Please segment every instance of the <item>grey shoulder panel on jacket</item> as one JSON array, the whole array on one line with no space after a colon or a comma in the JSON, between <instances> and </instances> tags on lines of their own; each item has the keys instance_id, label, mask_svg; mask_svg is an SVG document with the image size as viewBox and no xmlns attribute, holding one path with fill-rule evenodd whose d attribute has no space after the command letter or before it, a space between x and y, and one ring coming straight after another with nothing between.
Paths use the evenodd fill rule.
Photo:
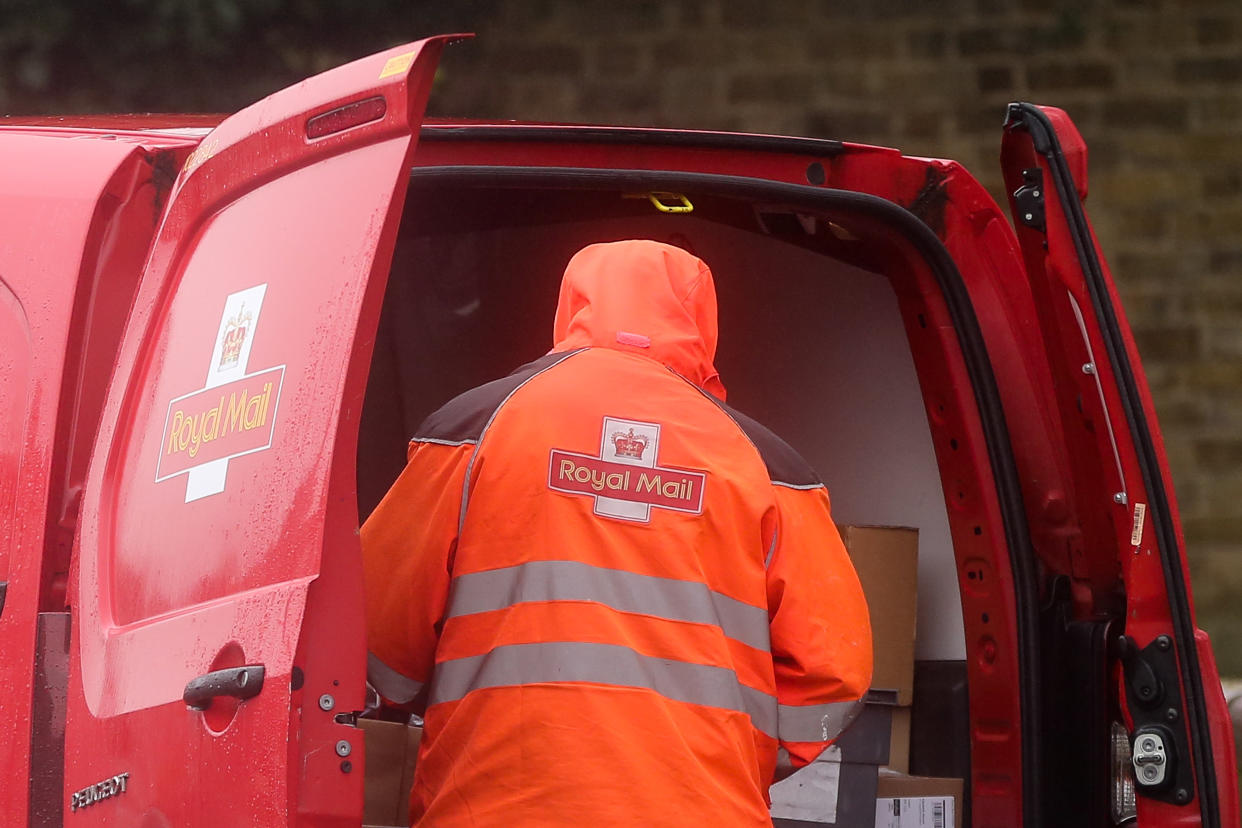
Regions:
<instances>
[{"instance_id":1,"label":"grey shoulder panel on jacket","mask_svg":"<svg viewBox=\"0 0 1242 828\"><path fill-rule=\"evenodd\" d=\"M412 439L416 441L440 443L453 445L477 443L496 411L518 388L538 374L552 367L578 351L553 352L520 367L508 376L483 384L462 393L428 416L420 426Z\"/></svg>"},{"instance_id":2,"label":"grey shoulder panel on jacket","mask_svg":"<svg viewBox=\"0 0 1242 828\"><path fill-rule=\"evenodd\" d=\"M800 454L781 438L765 426L721 401L713 399L726 414L730 416L746 435L758 451L767 469L771 482L775 485L811 489L824 485L814 470Z\"/></svg>"}]
</instances>

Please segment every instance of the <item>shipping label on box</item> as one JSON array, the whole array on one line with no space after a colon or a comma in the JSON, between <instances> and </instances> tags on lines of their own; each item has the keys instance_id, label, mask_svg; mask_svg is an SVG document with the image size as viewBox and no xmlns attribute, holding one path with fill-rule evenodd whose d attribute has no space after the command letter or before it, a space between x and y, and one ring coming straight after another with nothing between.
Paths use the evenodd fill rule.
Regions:
<instances>
[{"instance_id":1,"label":"shipping label on box","mask_svg":"<svg viewBox=\"0 0 1242 828\"><path fill-rule=\"evenodd\" d=\"M955 801L953 796L921 796L917 797L882 797L876 799L876 828L952 828L955 824Z\"/></svg>"},{"instance_id":2,"label":"shipping label on box","mask_svg":"<svg viewBox=\"0 0 1242 828\"><path fill-rule=\"evenodd\" d=\"M875 824L877 828L960 828L963 780L956 778L914 777L885 772L880 775L877 787Z\"/></svg>"}]
</instances>

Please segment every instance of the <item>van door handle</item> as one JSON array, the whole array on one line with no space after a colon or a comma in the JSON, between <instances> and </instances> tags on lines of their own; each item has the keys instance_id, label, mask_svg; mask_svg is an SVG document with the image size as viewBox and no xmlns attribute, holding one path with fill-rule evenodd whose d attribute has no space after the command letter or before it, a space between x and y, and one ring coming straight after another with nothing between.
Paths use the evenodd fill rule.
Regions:
<instances>
[{"instance_id":1,"label":"van door handle","mask_svg":"<svg viewBox=\"0 0 1242 828\"><path fill-rule=\"evenodd\" d=\"M262 689L266 668L262 665L248 665L209 672L190 680L186 685L182 699L191 710L206 710L214 698L224 696L245 700L257 696Z\"/></svg>"}]
</instances>

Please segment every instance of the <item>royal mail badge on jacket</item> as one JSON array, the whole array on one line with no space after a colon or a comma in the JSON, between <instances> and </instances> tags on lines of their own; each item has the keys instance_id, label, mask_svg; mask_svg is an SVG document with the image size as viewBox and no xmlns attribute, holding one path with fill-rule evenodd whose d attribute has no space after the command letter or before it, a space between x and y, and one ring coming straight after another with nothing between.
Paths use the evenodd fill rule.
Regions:
<instances>
[{"instance_id":1,"label":"royal mail badge on jacket","mask_svg":"<svg viewBox=\"0 0 1242 828\"><path fill-rule=\"evenodd\" d=\"M649 523L652 507L701 515L706 472L659 465L661 424L604 417L599 455L590 455L556 449L550 451L548 486L554 490L568 494L588 496L594 498L594 513L602 516Z\"/></svg>"}]
</instances>

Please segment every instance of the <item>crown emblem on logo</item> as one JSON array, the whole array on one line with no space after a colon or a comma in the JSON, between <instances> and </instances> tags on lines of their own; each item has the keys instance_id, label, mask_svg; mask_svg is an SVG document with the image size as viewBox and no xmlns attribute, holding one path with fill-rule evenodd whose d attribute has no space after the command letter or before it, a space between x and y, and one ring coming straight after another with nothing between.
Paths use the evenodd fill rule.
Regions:
<instances>
[{"instance_id":1,"label":"crown emblem on logo","mask_svg":"<svg viewBox=\"0 0 1242 828\"><path fill-rule=\"evenodd\" d=\"M226 322L222 343L221 356L219 365L221 369L233 366L239 362L242 348L248 331L248 327L253 318L252 313L245 311L244 302L235 316L229 318Z\"/></svg>"},{"instance_id":2,"label":"crown emblem on logo","mask_svg":"<svg viewBox=\"0 0 1242 828\"><path fill-rule=\"evenodd\" d=\"M637 433L631 428L627 433L615 432L611 435L617 456L641 459L644 451L648 444L648 437Z\"/></svg>"}]
</instances>

